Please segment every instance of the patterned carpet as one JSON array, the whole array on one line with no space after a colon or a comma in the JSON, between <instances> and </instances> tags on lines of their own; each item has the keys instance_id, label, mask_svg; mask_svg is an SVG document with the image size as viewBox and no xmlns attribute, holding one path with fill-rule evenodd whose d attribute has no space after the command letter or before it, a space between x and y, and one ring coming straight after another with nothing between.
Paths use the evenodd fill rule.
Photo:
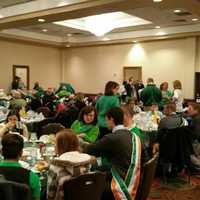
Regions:
<instances>
[{"instance_id":1,"label":"patterned carpet","mask_svg":"<svg viewBox=\"0 0 200 200\"><path fill-rule=\"evenodd\" d=\"M197 176L192 176L189 184L188 179L188 177L184 176L179 176L179 177L168 180L168 182L164 184L160 179L156 178L153 183L152 187L148 200L200 200L200 177L199 175Z\"/></svg>"}]
</instances>

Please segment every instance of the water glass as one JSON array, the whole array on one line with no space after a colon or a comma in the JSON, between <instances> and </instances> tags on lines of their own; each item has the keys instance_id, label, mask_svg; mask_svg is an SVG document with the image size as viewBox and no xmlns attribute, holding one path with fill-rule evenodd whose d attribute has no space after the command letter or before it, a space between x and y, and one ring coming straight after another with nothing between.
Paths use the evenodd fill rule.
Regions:
<instances>
[{"instance_id":1,"label":"water glass","mask_svg":"<svg viewBox=\"0 0 200 200\"><path fill-rule=\"evenodd\" d=\"M34 142L33 143L37 141L37 137L36 133L31 133L30 140L30 142Z\"/></svg>"}]
</instances>

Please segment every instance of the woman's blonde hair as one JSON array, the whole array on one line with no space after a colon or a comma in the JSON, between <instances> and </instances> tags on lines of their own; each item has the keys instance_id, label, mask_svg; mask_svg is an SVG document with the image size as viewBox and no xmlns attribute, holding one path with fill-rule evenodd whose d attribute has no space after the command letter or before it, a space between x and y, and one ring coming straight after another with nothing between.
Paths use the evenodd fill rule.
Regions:
<instances>
[{"instance_id":1,"label":"woman's blonde hair","mask_svg":"<svg viewBox=\"0 0 200 200\"><path fill-rule=\"evenodd\" d=\"M175 80L173 83L174 90L175 89L182 89L182 85L180 81L179 80Z\"/></svg>"}]
</instances>

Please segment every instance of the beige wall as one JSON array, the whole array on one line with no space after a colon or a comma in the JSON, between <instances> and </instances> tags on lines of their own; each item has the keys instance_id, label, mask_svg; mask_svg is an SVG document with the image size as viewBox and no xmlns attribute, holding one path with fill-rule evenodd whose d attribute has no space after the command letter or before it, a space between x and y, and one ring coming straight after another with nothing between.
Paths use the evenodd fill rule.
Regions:
<instances>
[{"instance_id":1,"label":"beige wall","mask_svg":"<svg viewBox=\"0 0 200 200\"><path fill-rule=\"evenodd\" d=\"M196 40L196 66L195 69L196 67L196 72L200 72L200 37L197 37Z\"/></svg>"},{"instance_id":2,"label":"beige wall","mask_svg":"<svg viewBox=\"0 0 200 200\"><path fill-rule=\"evenodd\" d=\"M188 39L169 40L152 42L137 44L118 45L93 47L77 48L68 49L65 51L64 76L65 80L73 84L77 91L88 92L90 93L103 92L105 83L109 80L115 80L122 83L123 77L123 66L142 66L142 77L144 81L149 77L153 77L158 85L164 81L169 81L171 89L172 87L172 82L177 79L182 80L185 98L193 98L195 63L195 38L186 38Z\"/></svg>"},{"instance_id":3,"label":"beige wall","mask_svg":"<svg viewBox=\"0 0 200 200\"><path fill-rule=\"evenodd\" d=\"M35 81L39 81L44 88L49 87L49 86L53 87L57 86L61 79L61 58L60 50L55 48L38 46L20 43L3 41L0 41L0 72L1 70L0 77L0 88L8 89L11 83L12 79L12 65L28 65L30 68L30 84L31 89Z\"/></svg>"},{"instance_id":4,"label":"beige wall","mask_svg":"<svg viewBox=\"0 0 200 200\"><path fill-rule=\"evenodd\" d=\"M72 83L76 90L79 91L92 93L103 92L105 83L109 80L114 80L121 83L123 79L123 66L142 66L142 77L144 81L149 77L153 77L158 85L163 81L169 81L171 89L172 87L172 82L176 79L180 79L183 83L185 98L193 98L194 78L194 71L200 71L200 62L195 55L197 53L200 58L200 42L195 40L195 38L188 38L186 39L170 40L144 43L138 44L116 45L67 49L63 53L60 49L24 44L16 43L4 41L0 41L0 68L1 72L0 77L0 88L8 88L12 80L12 65L26 65L30 66L30 78L31 88L36 80L40 82L43 87L56 87L61 80Z\"/></svg>"}]
</instances>

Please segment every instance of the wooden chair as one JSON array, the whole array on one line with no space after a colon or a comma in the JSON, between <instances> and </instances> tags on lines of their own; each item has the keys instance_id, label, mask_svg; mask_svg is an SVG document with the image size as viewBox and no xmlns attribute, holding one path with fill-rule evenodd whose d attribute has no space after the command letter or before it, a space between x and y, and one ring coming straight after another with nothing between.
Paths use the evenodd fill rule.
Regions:
<instances>
[{"instance_id":1,"label":"wooden chair","mask_svg":"<svg viewBox=\"0 0 200 200\"><path fill-rule=\"evenodd\" d=\"M95 173L90 173L82 175L65 182L63 185L64 193L64 199L67 200L100 200L102 194L105 189L106 181L106 176L104 173L100 172L93 172Z\"/></svg>"},{"instance_id":2,"label":"wooden chair","mask_svg":"<svg viewBox=\"0 0 200 200\"><path fill-rule=\"evenodd\" d=\"M151 187L155 173L156 168L158 159L158 153L156 153L153 157L153 158L146 162L143 167L142 170L142 175L140 184L137 195L136 200L145 200L147 199L151 189Z\"/></svg>"}]
</instances>

